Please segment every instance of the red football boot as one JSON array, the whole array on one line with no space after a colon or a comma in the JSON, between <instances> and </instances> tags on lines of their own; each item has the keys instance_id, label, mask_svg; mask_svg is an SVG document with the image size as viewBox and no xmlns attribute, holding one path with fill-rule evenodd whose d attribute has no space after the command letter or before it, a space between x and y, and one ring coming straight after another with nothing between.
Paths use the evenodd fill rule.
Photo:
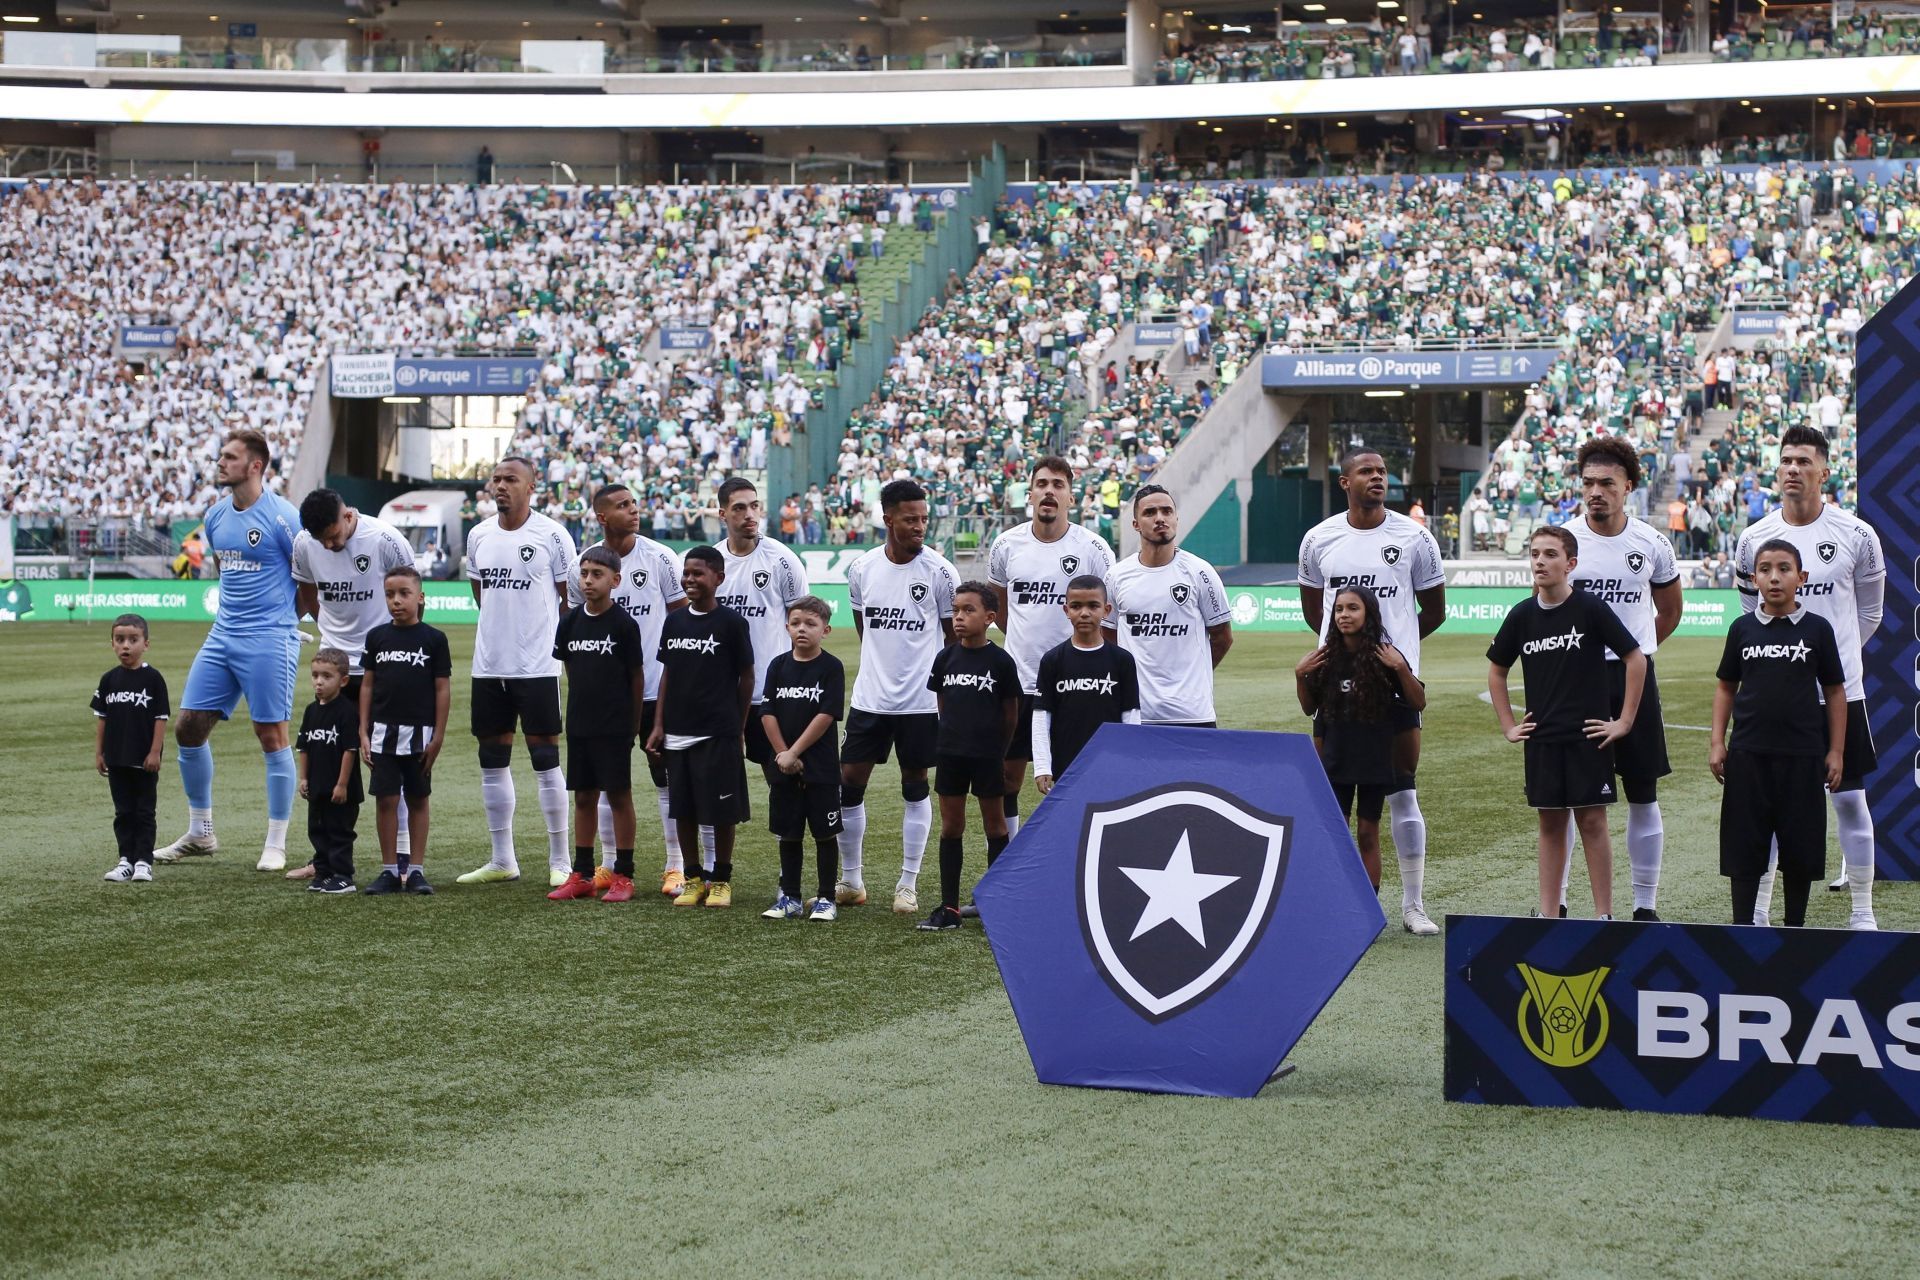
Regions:
<instances>
[{"instance_id":1,"label":"red football boot","mask_svg":"<svg viewBox=\"0 0 1920 1280\"><path fill-rule=\"evenodd\" d=\"M572 872L564 882L546 896L551 900L558 901L591 898L594 892L591 878L582 876L576 872Z\"/></svg>"},{"instance_id":2,"label":"red football boot","mask_svg":"<svg viewBox=\"0 0 1920 1280\"><path fill-rule=\"evenodd\" d=\"M600 898L601 902L627 902L632 900L634 895L634 885L632 877L614 873L611 878L611 884Z\"/></svg>"}]
</instances>

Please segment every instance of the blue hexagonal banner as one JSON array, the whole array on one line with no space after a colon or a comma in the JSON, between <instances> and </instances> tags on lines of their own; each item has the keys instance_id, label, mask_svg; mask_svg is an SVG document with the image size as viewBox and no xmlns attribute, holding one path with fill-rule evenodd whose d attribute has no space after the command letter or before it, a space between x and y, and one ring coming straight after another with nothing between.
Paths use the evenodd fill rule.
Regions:
<instances>
[{"instance_id":1,"label":"blue hexagonal banner","mask_svg":"<svg viewBox=\"0 0 1920 1280\"><path fill-rule=\"evenodd\" d=\"M1308 736L1113 724L1103 726L980 883L974 897L1039 1079L1046 1083L1249 1098L1259 1092L1386 923Z\"/></svg>"}]
</instances>

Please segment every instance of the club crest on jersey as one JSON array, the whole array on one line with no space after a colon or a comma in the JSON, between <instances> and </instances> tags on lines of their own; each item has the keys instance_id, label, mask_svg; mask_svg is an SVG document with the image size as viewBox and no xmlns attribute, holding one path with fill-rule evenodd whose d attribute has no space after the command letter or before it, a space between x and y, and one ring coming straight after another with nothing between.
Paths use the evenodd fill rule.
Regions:
<instances>
[{"instance_id":1,"label":"club crest on jersey","mask_svg":"<svg viewBox=\"0 0 1920 1280\"><path fill-rule=\"evenodd\" d=\"M523 545L519 547L519 557L523 563L530 563L534 557L536 549L530 545Z\"/></svg>"},{"instance_id":2,"label":"club crest on jersey","mask_svg":"<svg viewBox=\"0 0 1920 1280\"><path fill-rule=\"evenodd\" d=\"M1386 546L1381 549L1381 556L1384 562L1390 566L1397 565L1402 555L1402 548L1395 546Z\"/></svg>"},{"instance_id":3,"label":"club crest on jersey","mask_svg":"<svg viewBox=\"0 0 1920 1280\"><path fill-rule=\"evenodd\" d=\"M1837 544L1831 541L1824 541L1816 545L1816 553L1821 562L1829 564L1833 562L1838 552Z\"/></svg>"},{"instance_id":4,"label":"club crest on jersey","mask_svg":"<svg viewBox=\"0 0 1920 1280\"><path fill-rule=\"evenodd\" d=\"M371 562L370 556L365 554L361 554L354 557L353 563L357 572L364 573L369 569Z\"/></svg>"},{"instance_id":5,"label":"club crest on jersey","mask_svg":"<svg viewBox=\"0 0 1920 1280\"><path fill-rule=\"evenodd\" d=\"M247 535L247 541L249 545L256 547L260 544L263 534L259 528L249 528Z\"/></svg>"},{"instance_id":6,"label":"club crest on jersey","mask_svg":"<svg viewBox=\"0 0 1920 1280\"><path fill-rule=\"evenodd\" d=\"M1190 597L1191 589L1189 585L1184 583L1179 583L1171 586L1171 596L1175 604L1185 605Z\"/></svg>"},{"instance_id":7,"label":"club crest on jersey","mask_svg":"<svg viewBox=\"0 0 1920 1280\"><path fill-rule=\"evenodd\" d=\"M770 581L770 573L765 570L756 570L752 576L753 583L756 589L765 589Z\"/></svg>"},{"instance_id":8,"label":"club crest on jersey","mask_svg":"<svg viewBox=\"0 0 1920 1280\"><path fill-rule=\"evenodd\" d=\"M1646 563L1646 558L1644 553L1637 551L1628 552L1625 558L1629 570L1636 575L1642 572Z\"/></svg>"},{"instance_id":9,"label":"club crest on jersey","mask_svg":"<svg viewBox=\"0 0 1920 1280\"><path fill-rule=\"evenodd\" d=\"M1189 782L1140 793L1086 809L1078 857L1079 911L1083 940L1095 964L1116 994L1139 1015L1155 1023L1200 1003L1230 979L1262 933L1281 889L1290 850L1292 819L1253 810L1225 792Z\"/></svg>"},{"instance_id":10,"label":"club crest on jersey","mask_svg":"<svg viewBox=\"0 0 1920 1280\"><path fill-rule=\"evenodd\" d=\"M926 599L928 592L928 585L923 582L916 582L910 585L909 595L916 604L922 602Z\"/></svg>"},{"instance_id":11,"label":"club crest on jersey","mask_svg":"<svg viewBox=\"0 0 1920 1280\"><path fill-rule=\"evenodd\" d=\"M632 580L634 588L638 590L643 590L646 586L648 579L648 570L642 569L635 572Z\"/></svg>"},{"instance_id":12,"label":"club crest on jersey","mask_svg":"<svg viewBox=\"0 0 1920 1280\"><path fill-rule=\"evenodd\" d=\"M1063 555L1059 560L1064 573L1070 577L1076 575L1081 561L1077 555Z\"/></svg>"}]
</instances>

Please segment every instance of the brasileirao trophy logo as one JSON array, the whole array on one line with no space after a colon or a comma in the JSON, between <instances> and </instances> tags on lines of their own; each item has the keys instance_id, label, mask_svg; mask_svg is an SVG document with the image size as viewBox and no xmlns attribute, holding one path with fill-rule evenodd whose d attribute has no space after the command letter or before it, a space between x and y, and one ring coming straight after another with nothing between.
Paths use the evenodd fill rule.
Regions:
<instances>
[{"instance_id":1,"label":"brasileirao trophy logo","mask_svg":"<svg viewBox=\"0 0 1920 1280\"><path fill-rule=\"evenodd\" d=\"M1605 1044L1611 1023L1607 1003L1600 995L1600 987L1612 969L1604 966L1580 975L1562 976L1521 963L1515 967L1527 987L1518 1004L1516 1019L1521 1039L1531 1053L1542 1062L1557 1068L1579 1067L1592 1060Z\"/></svg>"}]
</instances>

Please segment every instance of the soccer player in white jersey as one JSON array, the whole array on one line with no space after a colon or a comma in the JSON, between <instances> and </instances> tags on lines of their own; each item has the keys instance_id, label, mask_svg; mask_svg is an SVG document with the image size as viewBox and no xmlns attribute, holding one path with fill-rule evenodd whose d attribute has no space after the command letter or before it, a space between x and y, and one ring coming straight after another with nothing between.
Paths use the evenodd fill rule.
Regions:
<instances>
[{"instance_id":1,"label":"soccer player in white jersey","mask_svg":"<svg viewBox=\"0 0 1920 1280\"><path fill-rule=\"evenodd\" d=\"M789 606L810 592L804 564L792 549L764 535L766 512L755 485L744 477L734 476L722 482L715 495L727 535L716 545L724 560L725 576L716 598L717 603L738 612L748 625L755 665L754 701L746 722L745 759L766 771L774 757L765 734L761 713L766 672L774 657L791 650L791 640L785 625ZM710 866L713 856L713 828L701 827L702 859Z\"/></svg>"},{"instance_id":2,"label":"soccer player in white jersey","mask_svg":"<svg viewBox=\"0 0 1920 1280\"><path fill-rule=\"evenodd\" d=\"M414 566L413 548L395 528L348 506L338 492L322 487L309 493L299 506L301 529L294 539L292 567L300 615L317 619L322 647L336 648L349 656L349 679L343 694L351 706L359 705L364 640L370 630L391 620L384 593L384 577L390 569ZM398 806L398 848L411 849L406 805ZM312 861L286 873L289 880L311 879L314 873Z\"/></svg>"},{"instance_id":3,"label":"soccer player in white jersey","mask_svg":"<svg viewBox=\"0 0 1920 1280\"><path fill-rule=\"evenodd\" d=\"M1618 437L1596 437L1582 445L1575 459L1582 486L1584 513L1567 523L1578 542L1577 566L1569 578L1574 588L1599 596L1633 635L1647 659L1644 685L1631 731L1613 744L1614 770L1628 804L1626 835L1630 858L1635 921L1658 922L1657 897L1664 847L1664 827L1657 794L1658 778L1671 774L1653 657L1681 621L1683 602L1676 557L1668 538L1647 522L1627 515L1631 495L1642 478L1636 449ZM1624 706L1626 675L1623 659L1609 650L1605 654L1612 686L1610 712L1617 717ZM1566 915L1566 884L1563 873L1560 911Z\"/></svg>"},{"instance_id":4,"label":"soccer player in white jersey","mask_svg":"<svg viewBox=\"0 0 1920 1280\"><path fill-rule=\"evenodd\" d=\"M651 731L656 713L661 666L658 654L664 620L669 613L688 607L678 558L669 547L639 534L641 515L636 498L625 484L613 483L602 486L594 495L593 507L604 536L601 544L621 559L621 577L610 598L638 624L642 641L645 688L639 739L644 742ZM684 884L684 865L676 824L669 815L664 764L647 757L664 833L666 855L661 893L675 898ZM597 814L603 862L594 874L596 893L610 887L617 854L611 803L603 792ZM584 602L577 555L568 574L569 608Z\"/></svg>"},{"instance_id":5,"label":"soccer player in white jersey","mask_svg":"<svg viewBox=\"0 0 1920 1280\"><path fill-rule=\"evenodd\" d=\"M1348 510L1316 524L1302 540L1297 577L1305 622L1324 640L1331 626L1330 612L1323 607L1328 595L1347 585L1367 586L1376 596L1389 640L1405 655L1416 678L1420 673L1421 642L1445 621L1445 578L1438 543L1422 524L1387 508L1388 471L1378 451L1355 446L1340 459L1340 486L1347 496ZM1395 706L1394 779L1387 803L1401 879L1403 927L1417 936L1433 936L1440 931L1424 910L1424 867L1427 832L1415 789L1421 745L1421 714L1409 706Z\"/></svg>"},{"instance_id":6,"label":"soccer player in white jersey","mask_svg":"<svg viewBox=\"0 0 1920 1280\"><path fill-rule=\"evenodd\" d=\"M472 731L479 744L483 803L491 839L491 857L485 865L457 878L466 885L516 880L520 876L512 831L516 799L510 764L516 726L527 741L549 839L550 886L562 885L572 870L566 818L570 804L560 757L560 664L553 656L554 631L566 606L568 581L575 554L574 541L563 526L531 508L536 471L529 460L511 455L497 463L489 483L498 513L477 525L467 538L467 573L479 611L472 665Z\"/></svg>"},{"instance_id":7,"label":"soccer player in white jersey","mask_svg":"<svg viewBox=\"0 0 1920 1280\"><path fill-rule=\"evenodd\" d=\"M1001 533L993 542L989 555L988 581L998 594L998 615L1008 651L1019 669L1022 688L1018 725L1005 759L1003 804L1010 838L1019 827L1019 796L1032 755L1032 726L1037 673L1041 657L1073 635L1065 609L1068 582L1085 573L1104 579L1113 567L1112 549L1098 535L1073 522L1072 467L1064 458L1046 455L1033 464L1030 474L1031 521ZM967 906L960 914L969 916L974 910Z\"/></svg>"},{"instance_id":8,"label":"soccer player in white jersey","mask_svg":"<svg viewBox=\"0 0 1920 1280\"><path fill-rule=\"evenodd\" d=\"M1140 551L1116 564L1107 576L1113 611L1104 626L1136 660L1142 723L1205 728L1215 727L1213 673L1232 645L1231 612L1222 583L1211 564L1177 546L1178 514L1172 495L1160 485L1147 484L1133 494L1133 526L1139 535Z\"/></svg>"},{"instance_id":9,"label":"soccer player in white jersey","mask_svg":"<svg viewBox=\"0 0 1920 1280\"><path fill-rule=\"evenodd\" d=\"M953 639L951 615L959 575L945 557L924 546L928 523L927 492L909 478L887 483L880 493L885 535L884 544L859 556L847 570L848 596L862 651L843 743L840 852L842 868L835 899L841 905L862 905L867 899L862 873L866 818L864 796L875 765L897 751L904 799L902 872L895 891L893 912L917 913L917 878L933 822L928 772L936 762L939 704L927 681L935 658Z\"/></svg>"},{"instance_id":10,"label":"soccer player in white jersey","mask_svg":"<svg viewBox=\"0 0 1920 1280\"><path fill-rule=\"evenodd\" d=\"M1873 904L1875 834L1864 785L1877 763L1864 696L1862 649L1882 620L1886 567L1876 532L1862 519L1824 501L1823 492L1830 473L1828 440L1819 429L1797 424L1782 433L1777 478L1782 507L1749 526L1738 542L1734 571L1744 610L1756 609L1755 561L1758 547L1775 538L1798 548L1807 580L1798 593L1801 604L1830 622L1839 645L1849 703L1842 779L1831 791L1844 867L1843 878L1832 887L1849 889L1852 899L1848 928L1859 930L1877 929ZM1775 872L1769 870L1762 878L1754 923L1767 924Z\"/></svg>"}]
</instances>

